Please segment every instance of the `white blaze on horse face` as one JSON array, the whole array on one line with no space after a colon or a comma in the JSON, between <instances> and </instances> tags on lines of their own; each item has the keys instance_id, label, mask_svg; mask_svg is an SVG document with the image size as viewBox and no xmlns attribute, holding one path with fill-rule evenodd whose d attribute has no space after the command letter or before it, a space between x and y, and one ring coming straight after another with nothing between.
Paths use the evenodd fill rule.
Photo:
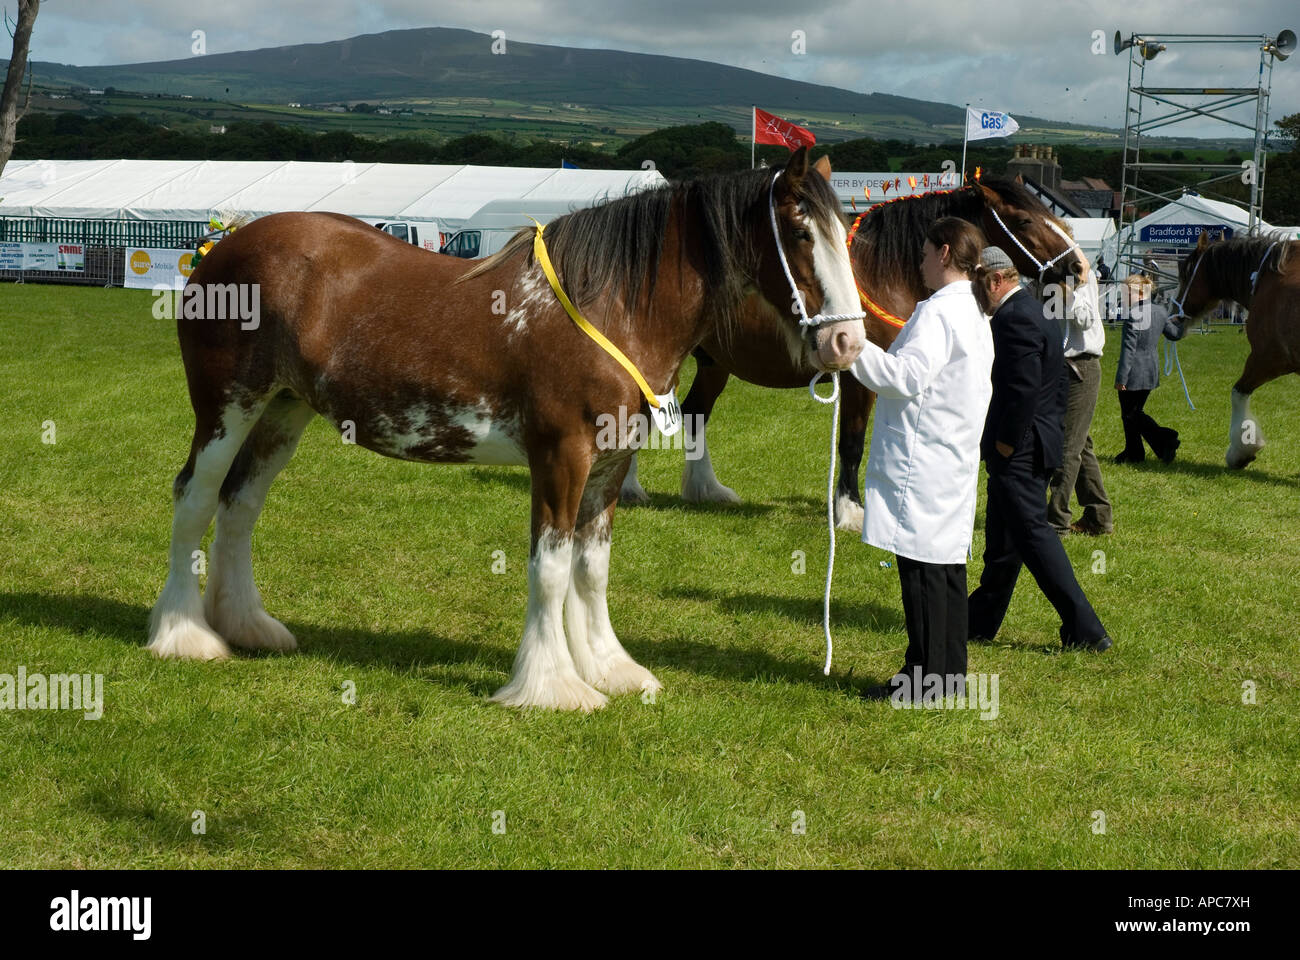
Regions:
<instances>
[{"instance_id":1,"label":"white blaze on horse face","mask_svg":"<svg viewBox=\"0 0 1300 960\"><path fill-rule=\"evenodd\" d=\"M833 217L826 226L812 223L814 273L823 293L822 313L836 315L861 313L861 308L847 248L847 234L839 217ZM865 327L860 319L822 324L815 331L818 357L824 369L835 370L847 368L861 352L865 344Z\"/></svg>"}]
</instances>

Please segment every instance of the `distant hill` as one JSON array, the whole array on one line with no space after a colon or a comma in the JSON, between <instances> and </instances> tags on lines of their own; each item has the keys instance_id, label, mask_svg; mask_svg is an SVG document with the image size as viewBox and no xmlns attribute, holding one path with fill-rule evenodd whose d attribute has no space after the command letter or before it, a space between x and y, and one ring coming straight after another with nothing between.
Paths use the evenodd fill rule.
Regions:
<instances>
[{"instance_id":1,"label":"distant hill","mask_svg":"<svg viewBox=\"0 0 1300 960\"><path fill-rule=\"evenodd\" d=\"M261 103L408 102L487 100L521 105L562 104L620 112L650 110L678 117L697 110L744 130L751 103L798 118L828 118L818 132L822 139L839 140L865 135L937 140L961 138L963 107L879 93L865 94L692 59L617 51L569 48L508 40L508 53L493 56L490 36L460 29L430 28L391 31L318 44L302 44L149 63L91 67L35 62L35 83L48 86L78 85ZM1023 128L1101 134L1103 130L1016 115Z\"/></svg>"}]
</instances>

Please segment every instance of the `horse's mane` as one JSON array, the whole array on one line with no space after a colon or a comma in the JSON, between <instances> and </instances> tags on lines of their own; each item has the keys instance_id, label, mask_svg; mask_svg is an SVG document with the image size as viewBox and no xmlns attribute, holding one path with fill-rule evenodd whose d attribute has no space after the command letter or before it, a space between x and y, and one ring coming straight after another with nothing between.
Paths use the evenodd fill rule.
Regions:
<instances>
[{"instance_id":1,"label":"horse's mane","mask_svg":"<svg viewBox=\"0 0 1300 960\"><path fill-rule=\"evenodd\" d=\"M1289 261L1295 242L1288 240L1287 233L1276 231L1255 235L1240 236L1212 243L1207 246L1197 269L1205 275L1211 291L1223 293L1240 303L1249 298L1251 275L1257 271L1271 270L1279 273L1284 271ZM1194 256L1183 257L1179 264L1180 288L1186 283Z\"/></svg>"},{"instance_id":2,"label":"horse's mane","mask_svg":"<svg viewBox=\"0 0 1300 960\"><path fill-rule=\"evenodd\" d=\"M773 169L760 169L663 184L558 217L545 225L546 248L568 296L579 309L612 291L619 294L625 306L635 305L643 295L648 304L654 293L665 234L673 208L696 213L696 248L701 252L706 309L728 329L757 267L758 250L745 221L757 203L765 208ZM825 229L840 215L839 201L823 177L810 169L795 193L805 212ZM523 253L531 264L534 227L518 231L505 247L461 276L460 281L478 276ZM689 227L678 231L680 252L684 255Z\"/></svg>"},{"instance_id":3,"label":"horse's mane","mask_svg":"<svg viewBox=\"0 0 1300 960\"><path fill-rule=\"evenodd\" d=\"M855 250L859 243L865 243L872 253L869 258L854 257L855 262L870 265L870 274L866 279L869 284L884 279L904 278L909 285L922 291L920 265L922 257L921 245L926 232L934 221L945 216L957 216L977 224L984 204L977 187L971 185L951 190L903 197L881 203L869 209L861 219L853 244Z\"/></svg>"}]
</instances>

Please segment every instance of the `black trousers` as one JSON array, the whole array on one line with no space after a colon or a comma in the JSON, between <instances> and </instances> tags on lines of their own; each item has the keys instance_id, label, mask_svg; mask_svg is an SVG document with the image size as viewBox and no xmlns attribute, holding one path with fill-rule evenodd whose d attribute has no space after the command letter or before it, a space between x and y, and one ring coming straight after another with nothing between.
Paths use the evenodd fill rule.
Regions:
<instances>
[{"instance_id":1,"label":"black trousers","mask_svg":"<svg viewBox=\"0 0 1300 960\"><path fill-rule=\"evenodd\" d=\"M1177 430L1161 426L1143 410L1151 390L1117 390L1125 439L1124 457L1128 459L1143 459L1145 455L1144 439L1158 457L1171 449L1178 436Z\"/></svg>"},{"instance_id":2,"label":"black trousers","mask_svg":"<svg viewBox=\"0 0 1300 960\"><path fill-rule=\"evenodd\" d=\"M1024 451L995 466L989 475L987 487L986 539L980 585L969 597L969 635L990 638L995 637L1005 617L1022 565L1027 567L1063 622L1059 631L1063 641L1091 643L1107 633L1078 583L1060 538L1047 520L1047 475L1035 465L1032 451Z\"/></svg>"},{"instance_id":3,"label":"black trousers","mask_svg":"<svg viewBox=\"0 0 1300 960\"><path fill-rule=\"evenodd\" d=\"M910 675L913 668L920 665L922 674L956 675L965 676L967 665L967 637L966 564L940 564L923 562L899 555L897 560L908 639L904 671Z\"/></svg>"}]
</instances>

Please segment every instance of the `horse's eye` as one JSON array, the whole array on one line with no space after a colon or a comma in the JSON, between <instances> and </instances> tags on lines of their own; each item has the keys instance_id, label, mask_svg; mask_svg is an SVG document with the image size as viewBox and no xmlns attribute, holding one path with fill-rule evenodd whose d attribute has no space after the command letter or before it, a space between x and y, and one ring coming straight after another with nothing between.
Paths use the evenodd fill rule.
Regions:
<instances>
[{"instance_id":1,"label":"horse's eye","mask_svg":"<svg viewBox=\"0 0 1300 960\"><path fill-rule=\"evenodd\" d=\"M811 242L813 238L811 233L809 230L801 228L796 228L794 232L794 236L797 240Z\"/></svg>"}]
</instances>

